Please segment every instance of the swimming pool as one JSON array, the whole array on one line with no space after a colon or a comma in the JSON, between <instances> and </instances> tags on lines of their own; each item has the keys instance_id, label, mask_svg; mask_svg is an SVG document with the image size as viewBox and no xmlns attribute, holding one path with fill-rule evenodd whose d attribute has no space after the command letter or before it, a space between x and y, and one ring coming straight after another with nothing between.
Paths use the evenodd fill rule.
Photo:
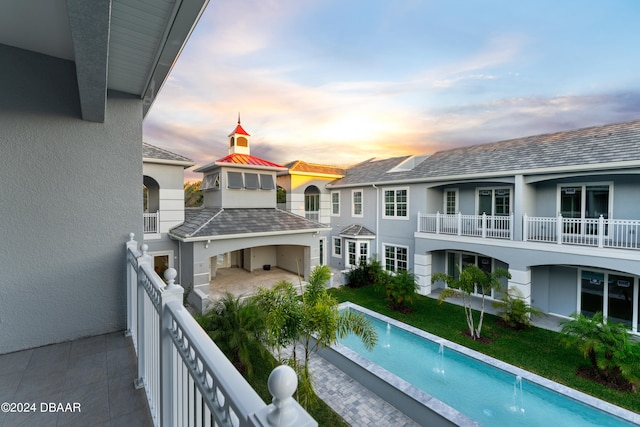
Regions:
<instances>
[{"instance_id":1,"label":"swimming pool","mask_svg":"<svg viewBox=\"0 0 640 427\"><path fill-rule=\"evenodd\" d=\"M334 347L338 352L365 367L356 373L355 378L361 381L374 381L364 378L363 370L382 378L394 388L412 395L412 399L428 403L431 411L437 411L451 424L463 425L508 426L588 426L631 426L640 424L640 415L592 397L513 366L414 328L351 303L345 303L342 308L361 311L370 317L378 333L378 344L372 352L367 351L356 336L347 337ZM407 413L419 422L424 422L423 415ZM389 397L390 391L386 388L381 394L383 398ZM380 385L374 385L374 392L380 392Z\"/></svg>"}]
</instances>

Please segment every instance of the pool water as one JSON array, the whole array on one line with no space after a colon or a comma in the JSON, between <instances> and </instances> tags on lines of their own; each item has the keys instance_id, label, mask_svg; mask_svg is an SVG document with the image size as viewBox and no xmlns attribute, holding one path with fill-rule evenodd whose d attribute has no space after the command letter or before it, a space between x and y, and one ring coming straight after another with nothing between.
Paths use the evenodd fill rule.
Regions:
<instances>
[{"instance_id":1,"label":"pool water","mask_svg":"<svg viewBox=\"0 0 640 427\"><path fill-rule=\"evenodd\" d=\"M372 352L365 349L358 337L350 335L339 341L343 345L479 423L486 426L565 426L572 427L631 426L636 424L629 422L523 378L528 375L516 375L461 353L451 348L457 346L445 340L434 341L400 328L383 320L369 316L378 334L378 343Z\"/></svg>"}]
</instances>

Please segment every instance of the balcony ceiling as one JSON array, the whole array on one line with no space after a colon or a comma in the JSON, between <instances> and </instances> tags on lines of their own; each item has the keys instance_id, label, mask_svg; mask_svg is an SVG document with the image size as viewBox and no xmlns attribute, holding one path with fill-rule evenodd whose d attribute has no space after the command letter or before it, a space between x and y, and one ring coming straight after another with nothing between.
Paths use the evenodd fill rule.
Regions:
<instances>
[{"instance_id":1,"label":"balcony ceiling","mask_svg":"<svg viewBox=\"0 0 640 427\"><path fill-rule=\"evenodd\" d=\"M115 90L135 95L144 99L144 115L162 86L208 0L1 0L0 5L0 43L75 62L83 119L102 123L105 117L106 90Z\"/></svg>"}]
</instances>

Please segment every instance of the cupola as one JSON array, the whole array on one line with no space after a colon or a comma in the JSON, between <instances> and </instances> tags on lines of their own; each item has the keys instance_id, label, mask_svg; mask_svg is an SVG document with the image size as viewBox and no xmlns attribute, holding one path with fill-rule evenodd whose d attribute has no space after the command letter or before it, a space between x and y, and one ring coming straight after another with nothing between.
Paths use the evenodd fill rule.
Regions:
<instances>
[{"instance_id":1,"label":"cupola","mask_svg":"<svg viewBox=\"0 0 640 427\"><path fill-rule=\"evenodd\" d=\"M240 118L240 114L238 114L238 120L237 125L233 132L229 136L229 154L241 154L250 155L250 150L249 141L250 135L242 128Z\"/></svg>"}]
</instances>

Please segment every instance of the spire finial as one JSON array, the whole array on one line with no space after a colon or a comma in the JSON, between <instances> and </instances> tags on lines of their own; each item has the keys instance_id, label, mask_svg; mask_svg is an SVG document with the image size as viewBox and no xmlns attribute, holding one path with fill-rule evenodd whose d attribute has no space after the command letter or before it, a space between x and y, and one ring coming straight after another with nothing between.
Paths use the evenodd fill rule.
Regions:
<instances>
[{"instance_id":1,"label":"spire finial","mask_svg":"<svg viewBox=\"0 0 640 427\"><path fill-rule=\"evenodd\" d=\"M238 124L242 123L241 122L240 117L240 111L238 114Z\"/></svg>"}]
</instances>

